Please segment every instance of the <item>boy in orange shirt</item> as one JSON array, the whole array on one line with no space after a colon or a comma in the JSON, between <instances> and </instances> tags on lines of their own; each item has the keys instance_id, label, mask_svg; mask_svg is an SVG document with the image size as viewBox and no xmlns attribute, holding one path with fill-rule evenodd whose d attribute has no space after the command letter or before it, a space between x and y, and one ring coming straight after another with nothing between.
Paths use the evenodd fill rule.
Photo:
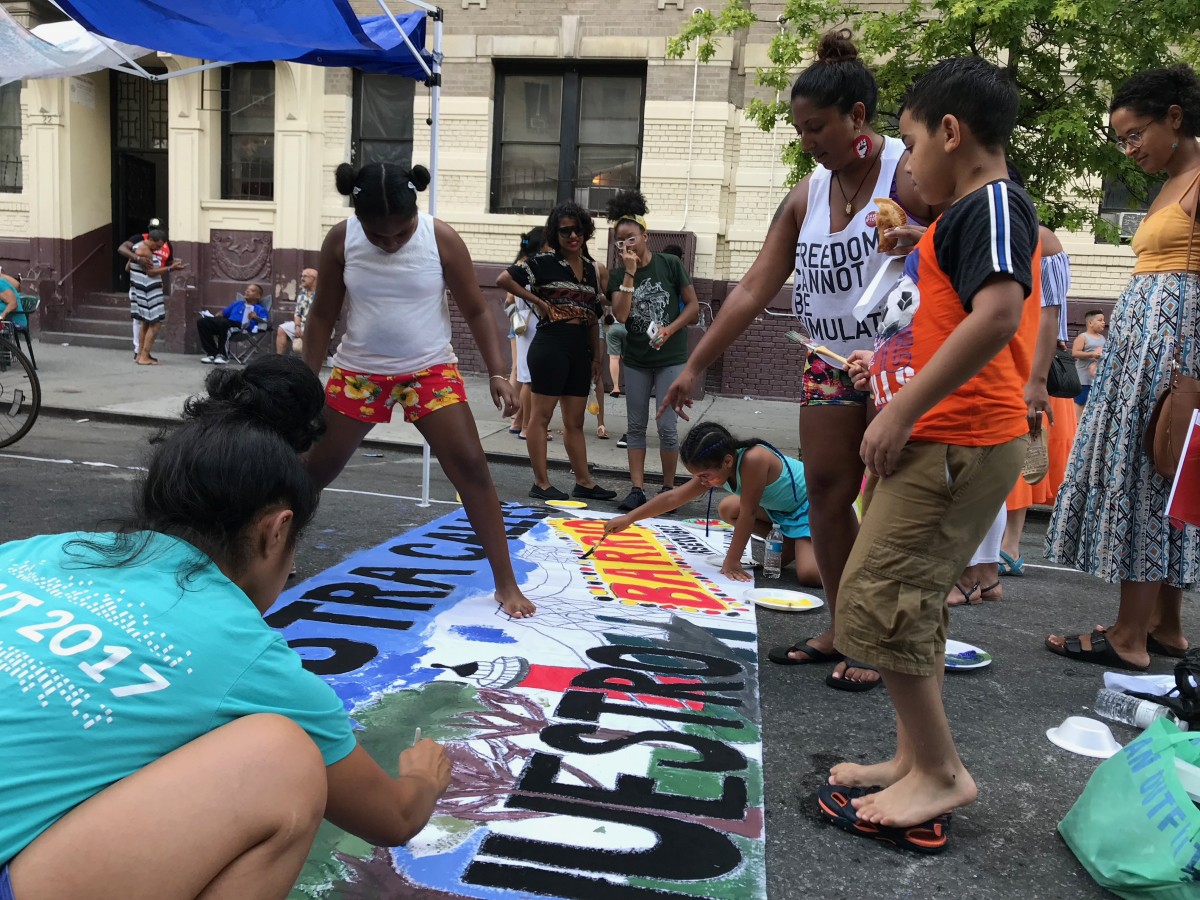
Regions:
<instances>
[{"instance_id":1,"label":"boy in orange shirt","mask_svg":"<svg viewBox=\"0 0 1200 900\"><path fill-rule=\"evenodd\" d=\"M938 852L946 846L949 811L975 801L977 787L958 756L941 700L947 622L946 595L985 534L1018 474L1029 442L1023 387L1030 377L1040 304L1027 301L1040 279L1037 215L1030 198L1008 177L1004 148L1016 121L1017 89L1000 69L976 57L943 60L909 89L900 120L901 137L910 153L907 168L924 203L945 209L908 256L904 274L891 292L874 353L855 352L850 370L857 388L871 387L878 411L863 437L861 455L871 475L865 517L841 582L835 644L839 652L877 667L896 707L898 737L895 757L877 765L838 764L818 796L823 816L843 829L921 852Z\"/></svg>"}]
</instances>

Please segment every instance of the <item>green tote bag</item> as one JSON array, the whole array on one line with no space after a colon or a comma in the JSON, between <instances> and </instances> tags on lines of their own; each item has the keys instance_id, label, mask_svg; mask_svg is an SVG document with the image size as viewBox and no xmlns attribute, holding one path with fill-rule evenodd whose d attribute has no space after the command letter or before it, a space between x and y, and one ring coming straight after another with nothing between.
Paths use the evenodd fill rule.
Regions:
<instances>
[{"instance_id":1,"label":"green tote bag","mask_svg":"<svg viewBox=\"0 0 1200 900\"><path fill-rule=\"evenodd\" d=\"M1200 811L1183 788L1175 768L1175 759L1200 765L1200 733L1181 733L1174 724L1160 717L1143 734L1097 768L1077 801L1058 826L1061 836L1097 883L1123 898L1153 898L1157 900L1200 900Z\"/></svg>"}]
</instances>

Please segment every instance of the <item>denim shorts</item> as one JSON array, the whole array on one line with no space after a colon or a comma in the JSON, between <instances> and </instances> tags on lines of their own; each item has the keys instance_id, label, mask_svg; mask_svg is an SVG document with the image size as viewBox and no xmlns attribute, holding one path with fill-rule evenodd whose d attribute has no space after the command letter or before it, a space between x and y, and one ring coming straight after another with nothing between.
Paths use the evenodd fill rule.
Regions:
<instances>
[{"instance_id":1,"label":"denim shorts","mask_svg":"<svg viewBox=\"0 0 1200 900\"><path fill-rule=\"evenodd\" d=\"M0 871L0 900L15 900L11 883L8 865L5 865Z\"/></svg>"}]
</instances>

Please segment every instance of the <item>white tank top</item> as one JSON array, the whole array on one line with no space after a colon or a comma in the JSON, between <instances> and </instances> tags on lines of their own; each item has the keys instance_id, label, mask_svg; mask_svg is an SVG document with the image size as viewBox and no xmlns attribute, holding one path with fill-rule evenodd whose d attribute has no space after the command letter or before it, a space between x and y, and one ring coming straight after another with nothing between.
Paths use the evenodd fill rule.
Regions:
<instances>
[{"instance_id":1,"label":"white tank top","mask_svg":"<svg viewBox=\"0 0 1200 900\"><path fill-rule=\"evenodd\" d=\"M434 231L434 218L420 212L415 233L403 247L389 254L369 242L356 215L347 220L344 246L347 326L333 361L337 367L361 374L396 375L421 371L437 364L458 362L451 345L451 326L442 265Z\"/></svg>"},{"instance_id":2,"label":"white tank top","mask_svg":"<svg viewBox=\"0 0 1200 900\"><path fill-rule=\"evenodd\" d=\"M830 234L830 191L833 179L831 171L819 165L810 176L807 209L796 246L793 309L811 338L844 356L857 349L872 350L883 310L872 312L862 323L858 322L852 311L862 292L889 257L876 251L878 235L874 225L876 206L869 201L853 218L844 230L836 234ZM885 138L879 173L870 197L889 197L898 162L905 151L899 139Z\"/></svg>"}]
</instances>

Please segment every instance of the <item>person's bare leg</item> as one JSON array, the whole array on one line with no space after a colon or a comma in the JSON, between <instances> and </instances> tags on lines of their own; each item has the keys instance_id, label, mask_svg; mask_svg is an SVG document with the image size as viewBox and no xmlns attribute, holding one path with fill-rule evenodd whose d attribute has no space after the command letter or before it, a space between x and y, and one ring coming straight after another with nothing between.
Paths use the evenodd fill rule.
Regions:
<instances>
[{"instance_id":1,"label":"person's bare leg","mask_svg":"<svg viewBox=\"0 0 1200 900\"><path fill-rule=\"evenodd\" d=\"M813 548L830 614L830 624L826 631L810 640L808 644L825 653L833 652L833 624L836 614L838 585L858 531L858 522L853 505L860 492L864 470L859 452L866 421L866 410L859 406L807 406L800 409L800 439L805 465L805 473L810 505L810 527L814 536ZM852 681L871 682L879 678L875 671L847 667L843 662L835 666L835 674ZM802 652L794 651L788 655L797 661L806 658Z\"/></svg>"},{"instance_id":2,"label":"person's bare leg","mask_svg":"<svg viewBox=\"0 0 1200 900\"><path fill-rule=\"evenodd\" d=\"M798 538L793 540L795 564L796 568L796 577L801 585L811 587L822 587L822 582L811 538Z\"/></svg>"},{"instance_id":3,"label":"person's bare leg","mask_svg":"<svg viewBox=\"0 0 1200 900\"><path fill-rule=\"evenodd\" d=\"M526 421L525 428L527 439L527 449L536 486L544 489L551 486L548 474L547 446L548 426L559 398L540 394L532 393L530 411Z\"/></svg>"},{"instance_id":4,"label":"person's bare leg","mask_svg":"<svg viewBox=\"0 0 1200 900\"><path fill-rule=\"evenodd\" d=\"M519 397L520 409L514 421L513 427L518 428L521 437L527 437L527 426L530 419L532 399L531 389L529 383L521 383L520 388Z\"/></svg>"},{"instance_id":5,"label":"person's bare leg","mask_svg":"<svg viewBox=\"0 0 1200 900\"><path fill-rule=\"evenodd\" d=\"M13 859L9 868L15 897L67 900L147 900L285 898L299 874L325 810L327 782L323 758L312 740L299 726L282 716L261 714L241 718L201 736L85 801L49 828Z\"/></svg>"},{"instance_id":6,"label":"person's bare leg","mask_svg":"<svg viewBox=\"0 0 1200 900\"><path fill-rule=\"evenodd\" d=\"M911 764L907 772L882 791L852 800L859 818L867 822L901 828L918 825L946 812L973 803L978 795L976 785L958 755L942 703L940 678L936 675L920 676L908 675L884 669L882 676L896 709L911 756ZM944 655L939 654L935 661L936 672L944 670Z\"/></svg>"},{"instance_id":7,"label":"person's bare leg","mask_svg":"<svg viewBox=\"0 0 1200 900\"><path fill-rule=\"evenodd\" d=\"M162 326L162 322L144 326L142 334L141 345L137 359L138 363L144 365L153 365L158 363L152 357L151 352L158 334Z\"/></svg>"},{"instance_id":8,"label":"person's bare leg","mask_svg":"<svg viewBox=\"0 0 1200 900\"><path fill-rule=\"evenodd\" d=\"M564 427L563 432L564 446L574 472L576 483L585 488L595 487L595 482L590 475L586 449L586 440L583 429L587 401L587 397L563 396L559 404Z\"/></svg>"},{"instance_id":9,"label":"person's bare leg","mask_svg":"<svg viewBox=\"0 0 1200 900\"><path fill-rule=\"evenodd\" d=\"M317 488L322 490L336 479L374 425L355 420L327 406L323 413L326 426L325 434L303 458L304 465Z\"/></svg>"},{"instance_id":10,"label":"person's bare leg","mask_svg":"<svg viewBox=\"0 0 1200 900\"><path fill-rule=\"evenodd\" d=\"M667 487L673 487L675 483L678 466L679 454L678 450L660 450L660 462L662 467L663 477L663 484Z\"/></svg>"},{"instance_id":11,"label":"person's bare leg","mask_svg":"<svg viewBox=\"0 0 1200 900\"><path fill-rule=\"evenodd\" d=\"M621 357L609 355L609 367L610 377L612 384L612 390L616 392L620 393L620 379Z\"/></svg>"},{"instance_id":12,"label":"person's bare leg","mask_svg":"<svg viewBox=\"0 0 1200 900\"><path fill-rule=\"evenodd\" d=\"M1183 595L1183 591L1164 582L1160 586L1159 594L1149 626L1149 632L1164 646L1184 653L1190 645L1184 634L1181 615Z\"/></svg>"},{"instance_id":13,"label":"person's bare leg","mask_svg":"<svg viewBox=\"0 0 1200 900\"><path fill-rule=\"evenodd\" d=\"M1009 510L1000 548L1015 560L1020 556L1020 541L1022 536L1028 510L1026 507L1018 510Z\"/></svg>"},{"instance_id":14,"label":"person's bare leg","mask_svg":"<svg viewBox=\"0 0 1200 900\"><path fill-rule=\"evenodd\" d=\"M495 595L505 612L516 619L532 616L536 608L519 589L512 566L509 546L500 503L480 440L474 418L467 403L458 403L435 411L424 416L415 423L445 473L461 497L464 509L489 562L496 587Z\"/></svg>"},{"instance_id":15,"label":"person's bare leg","mask_svg":"<svg viewBox=\"0 0 1200 900\"><path fill-rule=\"evenodd\" d=\"M644 489L644 469L646 454L646 448L628 448L627 453L630 476L630 480L632 487Z\"/></svg>"}]
</instances>

